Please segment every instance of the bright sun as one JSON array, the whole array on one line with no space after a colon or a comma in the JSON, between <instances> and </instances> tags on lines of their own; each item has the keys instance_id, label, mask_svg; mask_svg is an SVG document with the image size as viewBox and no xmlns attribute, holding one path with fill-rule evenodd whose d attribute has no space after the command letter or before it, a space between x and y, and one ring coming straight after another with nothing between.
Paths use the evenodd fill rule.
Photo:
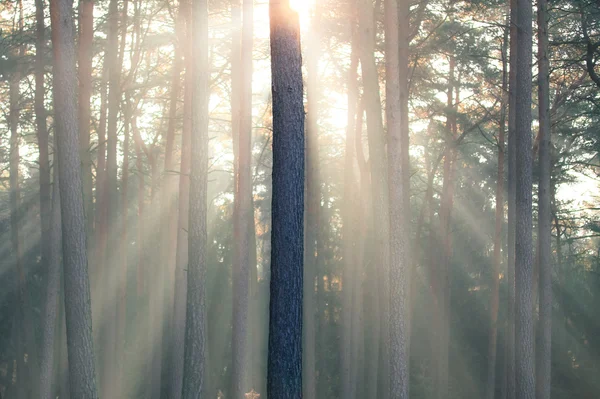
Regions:
<instances>
[{"instance_id":1,"label":"bright sun","mask_svg":"<svg viewBox=\"0 0 600 399\"><path fill-rule=\"evenodd\" d=\"M290 6L294 11L298 12L300 21L302 28L307 28L310 23L310 16L313 6L315 0L290 0Z\"/></svg>"}]
</instances>

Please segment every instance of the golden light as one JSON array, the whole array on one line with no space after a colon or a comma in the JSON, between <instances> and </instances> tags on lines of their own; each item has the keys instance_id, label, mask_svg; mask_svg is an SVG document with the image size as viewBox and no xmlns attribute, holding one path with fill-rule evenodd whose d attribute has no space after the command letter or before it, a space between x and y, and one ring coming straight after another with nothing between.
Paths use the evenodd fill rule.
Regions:
<instances>
[{"instance_id":1,"label":"golden light","mask_svg":"<svg viewBox=\"0 0 600 399\"><path fill-rule=\"evenodd\" d=\"M301 26L305 28L309 26L311 17L311 11L313 10L314 0L290 0L290 7L298 13Z\"/></svg>"}]
</instances>

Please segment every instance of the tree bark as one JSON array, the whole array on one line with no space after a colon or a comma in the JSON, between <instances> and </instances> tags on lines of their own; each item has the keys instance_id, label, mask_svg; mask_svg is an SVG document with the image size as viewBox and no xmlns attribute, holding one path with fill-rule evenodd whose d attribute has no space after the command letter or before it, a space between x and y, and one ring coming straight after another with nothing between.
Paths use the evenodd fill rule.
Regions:
<instances>
[{"instance_id":1,"label":"tree bark","mask_svg":"<svg viewBox=\"0 0 600 399\"><path fill-rule=\"evenodd\" d=\"M65 301L71 398L97 399L91 317L90 291L87 268L86 237L84 206L83 202L78 140L78 131L75 78L76 74L72 8L68 0L51 0L50 5L54 59L55 109L55 119L58 144L58 159L62 222L63 253L65 277Z\"/></svg>"},{"instance_id":2,"label":"tree bark","mask_svg":"<svg viewBox=\"0 0 600 399\"><path fill-rule=\"evenodd\" d=\"M538 68L539 134L540 138L539 151L538 237L539 283L539 336L536 348L537 359L536 370L536 399L551 399L551 369L552 303L552 271L551 234L552 226L551 203L551 148L549 102L549 70L548 47L548 0L538 0Z\"/></svg>"},{"instance_id":3,"label":"tree bark","mask_svg":"<svg viewBox=\"0 0 600 399\"><path fill-rule=\"evenodd\" d=\"M406 220L406 210L405 193L409 189L405 184L404 145L408 144L403 138L402 122L409 116L403 112L401 100L401 85L407 81L400 82L400 52L399 42L400 38L398 4L398 0L385 0L384 5L385 44L386 60L385 64L386 76L386 104L388 147L389 206L390 258L390 322L390 372L389 376L391 397L395 399L407 399L409 394L409 308L408 303L409 295L410 268L406 254L409 240L408 233L410 220ZM382 279L388 279L383 274Z\"/></svg>"},{"instance_id":4,"label":"tree bark","mask_svg":"<svg viewBox=\"0 0 600 399\"><path fill-rule=\"evenodd\" d=\"M304 180L304 117L299 16L291 10L288 0L270 0L270 28L273 122L272 226L271 247L270 315L269 324L267 396L272 398L297 399L302 398L302 338L303 246Z\"/></svg>"},{"instance_id":5,"label":"tree bark","mask_svg":"<svg viewBox=\"0 0 600 399\"><path fill-rule=\"evenodd\" d=\"M207 192L208 158L208 101L209 97L208 74L209 69L208 46L208 5L206 0L194 0L192 4L192 50L193 74L192 109L195 110L192 114L190 188L189 207L188 278L183 386L183 399L194 399L207 396L206 387L207 382L205 362L206 356L206 292L205 287L207 264L206 258L207 240Z\"/></svg>"},{"instance_id":6,"label":"tree bark","mask_svg":"<svg viewBox=\"0 0 600 399\"><path fill-rule=\"evenodd\" d=\"M517 21L518 35L516 73L515 129L516 135L515 150L516 160L516 200L515 205L516 226L515 241L516 317L515 321L516 387L516 394L519 399L533 399L535 395L534 323L534 316L532 302L533 274L532 215L532 158L531 115L532 67L531 63L532 51L532 5L530 0L519 0L517 6Z\"/></svg>"}]
</instances>

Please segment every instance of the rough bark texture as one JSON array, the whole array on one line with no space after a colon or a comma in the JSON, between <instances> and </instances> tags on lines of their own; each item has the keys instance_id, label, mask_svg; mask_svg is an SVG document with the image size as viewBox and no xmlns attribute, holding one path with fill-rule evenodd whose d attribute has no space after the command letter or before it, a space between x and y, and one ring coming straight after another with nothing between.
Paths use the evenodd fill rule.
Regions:
<instances>
[{"instance_id":1,"label":"rough bark texture","mask_svg":"<svg viewBox=\"0 0 600 399\"><path fill-rule=\"evenodd\" d=\"M410 266L407 261L406 252L408 245L408 225L411 220L405 220L406 214L404 196L408 187L404 185L404 172L403 163L404 149L402 145L406 143L402 138L402 119L409 115L402 113L400 94L400 72L398 0L384 0L385 12L384 23L385 27L386 77L386 105L388 144L389 209L390 243L390 273L389 277L390 285L390 372L389 376L391 397L395 399L407 399L409 394L409 350L408 346L409 330L408 318L409 314L408 298ZM388 279L384 274L381 278Z\"/></svg>"},{"instance_id":2,"label":"rough bark texture","mask_svg":"<svg viewBox=\"0 0 600 399\"><path fill-rule=\"evenodd\" d=\"M516 394L519 399L533 399L535 395L534 323L534 315L532 303L533 273L532 214L532 142L531 131L532 51L532 5L530 0L519 0L517 6L517 15L518 41L517 46L515 120L516 136L516 196L515 207L516 225L515 242L516 316L515 320L516 388Z\"/></svg>"},{"instance_id":3,"label":"rough bark texture","mask_svg":"<svg viewBox=\"0 0 600 399\"><path fill-rule=\"evenodd\" d=\"M518 35L517 22L517 0L510 0L510 9L509 80L509 90L508 155L508 188L507 193L508 197L507 236L507 282L508 288L507 319L507 338L505 368L506 380L506 399L516 399L515 351L515 244L516 220L515 216L516 198L516 114L516 72L518 55L517 50Z\"/></svg>"},{"instance_id":4,"label":"rough bark texture","mask_svg":"<svg viewBox=\"0 0 600 399\"><path fill-rule=\"evenodd\" d=\"M303 249L304 178L304 122L302 64L298 15L291 10L287 0L270 0L270 25L273 125L272 225L271 254L270 307L268 355L267 396L271 398L290 399L302 399L302 333Z\"/></svg>"},{"instance_id":5,"label":"rough bark texture","mask_svg":"<svg viewBox=\"0 0 600 399\"><path fill-rule=\"evenodd\" d=\"M537 360L536 369L536 399L550 399L551 393L551 344L552 322L552 274L551 233L552 227L551 204L551 148L549 102L549 70L548 47L548 34L547 27L548 23L547 0L538 0L538 68L539 134L540 138L539 153L538 235L539 263L539 316L538 339L536 347Z\"/></svg>"},{"instance_id":6,"label":"rough bark texture","mask_svg":"<svg viewBox=\"0 0 600 399\"><path fill-rule=\"evenodd\" d=\"M497 181L495 200L496 205L495 214L494 246L493 253L492 279L490 299L490 328L488 346L488 363L487 374L486 395L487 399L494 399L496 383L496 371L497 349L499 296L499 289L500 281L499 277L502 260L501 245L502 247L502 234L504 222L504 172L505 150L505 143L507 88L508 84L507 75L506 49L508 40L508 29L505 29L502 51L502 63L503 67L502 84L502 97L500 115L498 138L498 158Z\"/></svg>"},{"instance_id":7,"label":"rough bark texture","mask_svg":"<svg viewBox=\"0 0 600 399\"><path fill-rule=\"evenodd\" d=\"M208 5L206 0L193 0L192 9L193 76L192 107L191 157L189 210L188 273L184 363L183 388L183 399L197 399L206 397L206 369L205 365L206 353L206 297L205 282L206 278L207 214L208 140L208 72L209 68L208 49Z\"/></svg>"},{"instance_id":8,"label":"rough bark texture","mask_svg":"<svg viewBox=\"0 0 600 399\"><path fill-rule=\"evenodd\" d=\"M50 6L54 59L55 109L60 185L64 269L65 281L65 301L71 398L92 399L99 398L96 388L92 328L90 294L87 265L85 220L80 167L75 78L76 74L73 30L72 7L68 0L52 0Z\"/></svg>"},{"instance_id":9,"label":"rough bark texture","mask_svg":"<svg viewBox=\"0 0 600 399\"><path fill-rule=\"evenodd\" d=\"M59 182L57 170L55 164L51 209L51 224L49 234L50 241L47 262L47 282L44 314L42 324L43 334L41 350L40 367L40 399L52 399L56 396L53 390L55 378L55 357L56 327L57 321L62 323L62 318L58 320L59 303L61 288L61 222L60 203Z\"/></svg>"},{"instance_id":10,"label":"rough bark texture","mask_svg":"<svg viewBox=\"0 0 600 399\"><path fill-rule=\"evenodd\" d=\"M256 266L252 261L250 246L252 242L250 235L254 232L253 221L251 158L252 112L252 94L253 8L252 0L244 0L243 5L243 18L241 11L242 2L236 1L234 8L234 28L238 33L234 37L232 68L237 63L235 80L232 84L232 102L238 103L232 109L239 117L234 114L234 129L238 129L234 134L234 145L237 149L234 160L235 166L234 170L235 174L234 233L236 238L234 244L233 287L233 329L232 344L233 360L232 369L233 397L243 397L246 392L250 391L249 380L250 329L248 324L250 307L250 286L251 268Z\"/></svg>"}]
</instances>

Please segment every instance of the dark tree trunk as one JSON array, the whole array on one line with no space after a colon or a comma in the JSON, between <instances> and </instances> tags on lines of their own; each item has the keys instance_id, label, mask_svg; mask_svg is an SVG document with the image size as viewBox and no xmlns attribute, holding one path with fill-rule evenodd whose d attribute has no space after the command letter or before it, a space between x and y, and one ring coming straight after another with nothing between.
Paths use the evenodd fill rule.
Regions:
<instances>
[{"instance_id":1,"label":"dark tree trunk","mask_svg":"<svg viewBox=\"0 0 600 399\"><path fill-rule=\"evenodd\" d=\"M188 271L186 325L183 385L183 399L194 399L207 396L206 387L207 383L205 361L206 357L206 337L207 333L206 320L206 292L205 287L207 263L206 258L207 236L207 192L208 158L208 100L209 96L208 75L209 66L208 51L208 5L206 0L194 0L192 4L192 19L193 73L192 110L196 110L192 114L190 187L189 212Z\"/></svg>"},{"instance_id":2,"label":"dark tree trunk","mask_svg":"<svg viewBox=\"0 0 600 399\"><path fill-rule=\"evenodd\" d=\"M516 190L515 213L516 220L515 247L515 272L516 288L515 292L516 316L515 320L516 394L519 399L533 399L535 395L534 323L534 316L532 299L533 277L532 213L532 147L531 126L532 118L531 114L532 68L532 4L530 0L519 0L517 6L517 21L518 35L516 73L515 129L516 135L515 149L516 161Z\"/></svg>"},{"instance_id":3,"label":"dark tree trunk","mask_svg":"<svg viewBox=\"0 0 600 399\"><path fill-rule=\"evenodd\" d=\"M552 297L552 268L551 235L552 227L551 204L551 132L549 108L549 70L548 47L548 0L538 0L538 64L539 72L538 76L539 126L539 182L538 207L539 289L539 337L536 347L537 360L536 369L536 399L551 399L551 343L553 302Z\"/></svg>"},{"instance_id":4,"label":"dark tree trunk","mask_svg":"<svg viewBox=\"0 0 600 399\"><path fill-rule=\"evenodd\" d=\"M65 303L69 362L70 390L72 398L97 399L92 331L90 292L87 267L86 236L84 206L83 202L78 140L78 129L75 78L76 74L72 10L69 0L52 0L50 5L54 59L55 110L60 188L65 286Z\"/></svg>"},{"instance_id":5,"label":"dark tree trunk","mask_svg":"<svg viewBox=\"0 0 600 399\"><path fill-rule=\"evenodd\" d=\"M289 1L270 0L270 24L273 124L272 226L271 253L270 308L268 356L267 396L271 398L298 399L302 398L302 334L303 252L304 174L304 120L302 66L299 22L298 15L290 9Z\"/></svg>"}]
</instances>

